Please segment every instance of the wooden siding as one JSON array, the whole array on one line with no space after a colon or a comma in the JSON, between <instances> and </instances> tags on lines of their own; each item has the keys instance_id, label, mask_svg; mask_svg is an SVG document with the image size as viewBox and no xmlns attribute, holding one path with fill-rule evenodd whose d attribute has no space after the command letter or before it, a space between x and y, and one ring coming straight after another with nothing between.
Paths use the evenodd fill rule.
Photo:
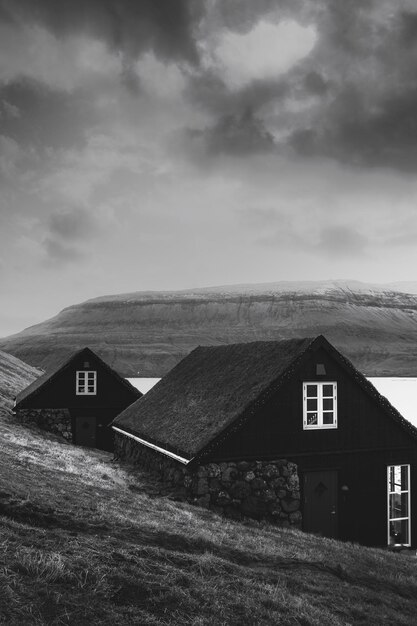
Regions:
<instances>
[{"instance_id":1,"label":"wooden siding","mask_svg":"<svg viewBox=\"0 0 417 626\"><path fill-rule=\"evenodd\" d=\"M342 453L380 449L395 449L417 447L417 443L391 416L386 414L372 397L359 386L356 380L324 350L319 350L315 358L311 359L264 405L255 408L253 416L236 432L229 437L213 452L214 456L232 458L279 457L291 454L302 455L326 453L332 451ZM303 430L303 395L302 386L304 381L331 382L337 381L338 399L338 427L334 429ZM324 363L327 375L318 377L315 373L315 363Z\"/></svg>"},{"instance_id":2,"label":"wooden siding","mask_svg":"<svg viewBox=\"0 0 417 626\"><path fill-rule=\"evenodd\" d=\"M74 443L77 443L77 419L82 417L89 418L95 423L96 430L95 441L95 447L109 451L113 451L113 433L110 424L117 415L138 398L139 393L133 388L131 389L120 380L92 354L81 354L60 371L39 390L20 402L19 408L44 409L68 409L71 416L71 425ZM76 371L97 371L97 386L95 395L76 395ZM83 367L86 362L90 363L88 367Z\"/></svg>"},{"instance_id":3,"label":"wooden siding","mask_svg":"<svg viewBox=\"0 0 417 626\"><path fill-rule=\"evenodd\" d=\"M81 354L79 358L75 359L68 367L63 368L55 377L36 393L21 402L22 409L27 406L33 408L57 408L61 407L91 409L99 407L112 408L120 410L126 407L139 397L134 390L123 384L106 368L105 368L91 356L86 357ZM76 371L97 371L97 393L93 395L76 395ZM86 361L90 363L90 367L83 367Z\"/></svg>"},{"instance_id":4,"label":"wooden siding","mask_svg":"<svg viewBox=\"0 0 417 626\"><path fill-rule=\"evenodd\" d=\"M300 477L306 472L314 470L336 470L338 474L338 536L342 539L356 541L366 545L387 545L387 466L393 464L411 464L411 478L412 544L417 546L417 442L393 419L383 411L376 401L360 387L354 377L349 373L324 350L320 349L265 405L260 405L251 418L209 453L212 460L260 459L287 458L298 464ZM338 429L303 430L303 403L302 384L307 381L337 381L338 401ZM316 376L316 363L325 364L326 376ZM348 487L348 491L342 491L342 486Z\"/></svg>"}]
</instances>

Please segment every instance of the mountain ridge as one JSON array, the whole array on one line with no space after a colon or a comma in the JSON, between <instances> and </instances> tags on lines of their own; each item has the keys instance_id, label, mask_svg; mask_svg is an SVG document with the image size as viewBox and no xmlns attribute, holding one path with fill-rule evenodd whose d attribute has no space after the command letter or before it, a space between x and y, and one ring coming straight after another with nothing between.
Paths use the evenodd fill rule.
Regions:
<instances>
[{"instance_id":1,"label":"mountain ridge","mask_svg":"<svg viewBox=\"0 0 417 626\"><path fill-rule=\"evenodd\" d=\"M279 283L227 286L175 291L136 292L103 296L67 307L51 319L0 340L0 348L35 366L47 369L55 364L57 360L84 346L89 346L124 376L162 376L197 345L207 345L312 336L323 334L367 376L396 375L409 376L416 375L417 329L417 294L388 289L388 283L378 290L375 284L355 281L305 281L298 283L283 281Z\"/></svg>"}]
</instances>

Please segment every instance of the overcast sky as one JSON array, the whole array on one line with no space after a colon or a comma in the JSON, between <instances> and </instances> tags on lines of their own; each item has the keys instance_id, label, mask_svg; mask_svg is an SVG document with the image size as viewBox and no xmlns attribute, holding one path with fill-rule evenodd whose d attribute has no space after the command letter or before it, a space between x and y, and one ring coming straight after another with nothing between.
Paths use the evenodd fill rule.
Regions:
<instances>
[{"instance_id":1,"label":"overcast sky","mask_svg":"<svg viewBox=\"0 0 417 626\"><path fill-rule=\"evenodd\" d=\"M0 0L0 337L47 318L65 306L95 296L126 291L172 289L233 283L307 279L348 278L379 282L416 279L417 258L417 4L412 0L43 0Z\"/></svg>"}]
</instances>

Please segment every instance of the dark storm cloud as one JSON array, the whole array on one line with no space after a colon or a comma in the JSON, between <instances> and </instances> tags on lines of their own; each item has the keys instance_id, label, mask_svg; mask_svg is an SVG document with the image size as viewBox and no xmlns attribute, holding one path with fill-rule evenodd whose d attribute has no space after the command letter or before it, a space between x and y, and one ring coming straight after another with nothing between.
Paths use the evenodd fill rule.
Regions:
<instances>
[{"instance_id":1,"label":"dark storm cloud","mask_svg":"<svg viewBox=\"0 0 417 626\"><path fill-rule=\"evenodd\" d=\"M288 81L284 79L271 80L265 79L258 79L239 89L231 89L220 76L209 70L200 73L193 77L187 88L187 96L192 103L216 115L223 116L237 113L248 108L255 111L271 101L281 101L289 95L290 85Z\"/></svg>"},{"instance_id":2,"label":"dark storm cloud","mask_svg":"<svg viewBox=\"0 0 417 626\"><path fill-rule=\"evenodd\" d=\"M251 142L254 121L248 118L246 127L242 113L249 106L259 127L280 146L281 151L289 149L297 155L310 158L322 156L353 165L369 167L384 166L407 172L417 170L417 11L401 9L412 3L398 4L374 0L328 0L313 2L269 2L254 3L235 1L215 4L218 23L234 32L247 33L261 19L269 19L274 9L274 23L291 19L302 25L315 25L318 40L311 53L287 71L267 80L255 79L242 87L231 86L213 67L195 74L188 87L187 96L192 103L209 112L214 120L211 131L211 153L222 152L230 146L232 152L249 154L251 144L258 150L270 150L270 141ZM266 113L272 106L275 111L273 119ZM224 128L224 142L220 134Z\"/></svg>"},{"instance_id":3,"label":"dark storm cloud","mask_svg":"<svg viewBox=\"0 0 417 626\"><path fill-rule=\"evenodd\" d=\"M258 0L255 2L252 0L229 0L225 2L223 0L216 2L213 10L214 16L219 26L224 27L236 32L244 33L251 29L254 24L262 18L279 13L281 19L285 19L292 18L296 15L298 19L302 20L305 15L309 13L310 9L303 0Z\"/></svg>"},{"instance_id":4,"label":"dark storm cloud","mask_svg":"<svg viewBox=\"0 0 417 626\"><path fill-rule=\"evenodd\" d=\"M208 128L203 131L191 135L191 137L203 142L204 149L211 155L226 154L233 154L237 156L242 156L270 151L274 148L274 142L273 138L265 128L261 120L257 119L251 108L247 108L243 111L235 115L227 115L223 117L213 126Z\"/></svg>"},{"instance_id":5,"label":"dark storm cloud","mask_svg":"<svg viewBox=\"0 0 417 626\"><path fill-rule=\"evenodd\" d=\"M315 71L311 71L306 73L303 79L303 87L307 93L318 96L322 96L328 92L329 88L329 81L325 80L319 72Z\"/></svg>"},{"instance_id":6,"label":"dark storm cloud","mask_svg":"<svg viewBox=\"0 0 417 626\"><path fill-rule=\"evenodd\" d=\"M322 71L331 78L322 79L326 88L323 94L316 90L316 96L323 97L320 110L312 125L311 119L301 120L291 134L288 143L301 156L321 155L333 158L342 162L363 166L384 166L406 171L415 171L417 167L417 120L415 111L417 106L417 55L416 51L417 13L401 13L391 4L391 10L380 8L377 2L369 0L365 3L328 3L325 18L320 24L320 44L312 57L304 66L312 68L320 60ZM333 52L335 56L334 64L323 62L326 54L330 60ZM303 84L311 90L311 81L306 78ZM303 66L296 71L302 72Z\"/></svg>"},{"instance_id":7,"label":"dark storm cloud","mask_svg":"<svg viewBox=\"0 0 417 626\"><path fill-rule=\"evenodd\" d=\"M103 40L111 49L121 52L125 57L136 58L144 49L153 49L157 55L169 59L185 59L192 62L198 60L193 32L194 20L198 19L200 1L182 0L0 0L0 19L16 22L22 24L30 22L43 25L58 37L81 33L90 34Z\"/></svg>"},{"instance_id":8,"label":"dark storm cloud","mask_svg":"<svg viewBox=\"0 0 417 626\"><path fill-rule=\"evenodd\" d=\"M406 89L401 93L380 100L374 110L370 110L355 87L346 87L339 94L328 111L328 119L313 127L295 129L287 143L299 154L306 157L317 155L329 157L347 163L360 166L384 166L406 171L415 171L417 167L417 89Z\"/></svg>"},{"instance_id":9,"label":"dark storm cloud","mask_svg":"<svg viewBox=\"0 0 417 626\"><path fill-rule=\"evenodd\" d=\"M3 104L0 108L0 129L0 133L15 140L22 146L33 145L39 148L69 148L83 144L86 129L90 126L94 118L93 108L81 90L71 94L51 90L43 84L27 79L18 79L0 87L0 100Z\"/></svg>"},{"instance_id":10,"label":"dark storm cloud","mask_svg":"<svg viewBox=\"0 0 417 626\"><path fill-rule=\"evenodd\" d=\"M207 112L214 118L214 122L202 130L186 131L188 139L203 141L204 147L211 156L226 153L238 155L250 155L251 153L270 152L274 145L274 138L266 127L259 110L270 102L282 102L289 94L291 86L285 79L275 81L266 79L254 81L239 89L231 90L222 79L211 70L201 72L190 80L186 93L190 102Z\"/></svg>"},{"instance_id":11,"label":"dark storm cloud","mask_svg":"<svg viewBox=\"0 0 417 626\"><path fill-rule=\"evenodd\" d=\"M407 47L411 45L415 45L417 42L417 12L405 11L400 16L400 22L401 38L404 46Z\"/></svg>"}]
</instances>

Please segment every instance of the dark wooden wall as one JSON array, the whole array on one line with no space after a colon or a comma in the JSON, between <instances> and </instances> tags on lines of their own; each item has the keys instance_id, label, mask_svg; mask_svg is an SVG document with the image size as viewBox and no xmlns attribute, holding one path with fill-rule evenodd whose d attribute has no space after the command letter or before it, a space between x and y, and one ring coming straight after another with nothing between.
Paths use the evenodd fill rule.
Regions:
<instances>
[{"instance_id":1,"label":"dark wooden wall","mask_svg":"<svg viewBox=\"0 0 417 626\"><path fill-rule=\"evenodd\" d=\"M301 479L305 472L315 470L337 470L339 483L338 520L339 537L369 545L387 545L387 466L393 464L411 464L411 510L417 512L417 441L380 408L377 402L359 386L356 380L325 349L321 349L308 360L292 379L288 382L238 430L211 452L212 460L287 458L297 463ZM334 429L303 430L303 395L302 384L307 381L322 381L337 382L338 402L338 428ZM413 544L417 544L417 513L412 518L412 532ZM316 376L316 363L325 364L326 376ZM341 486L348 486L348 492L342 491Z\"/></svg>"},{"instance_id":2,"label":"dark wooden wall","mask_svg":"<svg viewBox=\"0 0 417 626\"><path fill-rule=\"evenodd\" d=\"M95 418L97 427L97 438L96 447L107 450L113 450L113 433L109 424L116 416L136 400L141 394L125 385L95 358L90 352L87 356L82 354L67 367L57 374L55 378L36 394L21 402L21 408L51 409L56 408L68 408L71 415L75 443L77 443L77 435L75 425L76 417L82 417ZM81 370L97 371L97 382L96 395L76 395L76 372ZM84 367L85 362L89 363L89 367Z\"/></svg>"},{"instance_id":3,"label":"dark wooden wall","mask_svg":"<svg viewBox=\"0 0 417 626\"><path fill-rule=\"evenodd\" d=\"M126 407L139 397L138 393L122 383L105 367L91 356L86 357L82 355L62 371L36 395L29 397L27 401L21 401L22 408L28 407L35 408L58 408L62 407L75 408L90 408L98 407L115 408ZM84 395L76 395L76 370L97 370L97 394L92 396ZM90 367L84 368L84 361L89 361Z\"/></svg>"}]
</instances>

